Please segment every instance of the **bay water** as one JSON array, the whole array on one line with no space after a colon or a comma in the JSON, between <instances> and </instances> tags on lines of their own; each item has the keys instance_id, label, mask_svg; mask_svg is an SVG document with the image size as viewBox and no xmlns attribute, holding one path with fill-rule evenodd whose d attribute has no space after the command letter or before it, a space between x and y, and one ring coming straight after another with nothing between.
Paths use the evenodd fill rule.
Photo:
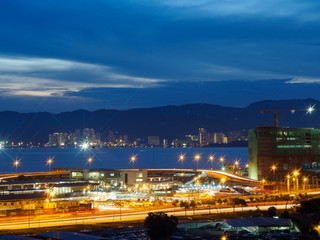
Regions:
<instances>
[{"instance_id":1,"label":"bay water","mask_svg":"<svg viewBox=\"0 0 320 240\"><path fill-rule=\"evenodd\" d=\"M47 161L50 157L54 159L51 168L82 168L84 167L89 168L88 158L92 157L93 161L90 168L107 168L111 169L128 168L132 168L133 164L129 163L131 156L136 155L136 160L134 164L134 168L181 168L181 162L178 162L180 153L185 155L183 168L187 168L196 169L197 165L193 158L198 153L201 157L198 163L199 169L206 169L211 168L211 162L209 162L209 156L214 154L214 168L221 167L221 163L219 162L219 158L224 157L224 165L228 162L234 163L236 159L240 161L240 166L244 166L248 161L248 148L244 147L232 148L234 147L226 147L222 148L99 148L84 150L73 148L62 149L58 148L32 148L14 149L6 148L1 150L0 155L0 173L11 173L17 171L13 163L15 159L21 159L17 169L18 172L27 172L48 171L49 167Z\"/></svg>"}]
</instances>

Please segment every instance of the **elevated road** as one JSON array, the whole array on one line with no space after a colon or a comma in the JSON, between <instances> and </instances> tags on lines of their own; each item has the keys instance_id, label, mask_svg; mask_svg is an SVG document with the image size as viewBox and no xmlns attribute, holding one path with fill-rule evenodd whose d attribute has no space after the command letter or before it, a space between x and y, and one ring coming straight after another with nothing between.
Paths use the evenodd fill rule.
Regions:
<instances>
[{"instance_id":1,"label":"elevated road","mask_svg":"<svg viewBox=\"0 0 320 240\"><path fill-rule=\"evenodd\" d=\"M51 179L55 178L56 179L69 177L70 171L51 171L49 172L26 172L14 173L4 174L0 174L0 182L7 181L15 181L21 177L31 179Z\"/></svg>"},{"instance_id":2,"label":"elevated road","mask_svg":"<svg viewBox=\"0 0 320 240\"><path fill-rule=\"evenodd\" d=\"M252 186L261 186L261 181L259 181L251 179L238 175L234 174L224 171L217 170L199 169L198 170L192 169L151 169L148 171L161 171L164 176L166 174L164 173L171 174L172 174L180 172L193 172L196 174L194 179L190 181L196 181L198 178L199 174L206 174L203 176L207 176L212 178L219 179L219 180L223 178L227 181L233 182L235 183L247 185Z\"/></svg>"}]
</instances>

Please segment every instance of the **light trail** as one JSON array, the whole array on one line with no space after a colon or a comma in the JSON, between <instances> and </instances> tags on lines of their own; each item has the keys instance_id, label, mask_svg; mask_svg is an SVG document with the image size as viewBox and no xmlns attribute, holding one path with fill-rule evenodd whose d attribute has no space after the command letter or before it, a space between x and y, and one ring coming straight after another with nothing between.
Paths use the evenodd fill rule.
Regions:
<instances>
[{"instance_id":1,"label":"light trail","mask_svg":"<svg viewBox=\"0 0 320 240\"><path fill-rule=\"evenodd\" d=\"M45 219L38 216L20 217L15 217L16 222L11 219L7 219L6 222L4 219L0 220L0 230L25 229L29 228L50 227L60 226L93 224L102 223L114 222L133 221L144 220L149 212L168 212L168 214L177 216L194 215L208 214L217 211L217 213L233 212L237 212L253 210L257 210L257 206L246 207L224 208L217 209L213 208L210 209L189 210L185 213L184 208L178 208L178 210L174 210L173 208L161 209L149 211L144 211L136 213L116 214L105 214L86 216L77 215L76 212L75 215L69 216L71 214L62 214L56 217L48 216ZM259 206L259 210L268 210L268 208L274 206L278 209L284 209L294 207L300 204L282 204L280 205L273 205Z\"/></svg>"}]
</instances>

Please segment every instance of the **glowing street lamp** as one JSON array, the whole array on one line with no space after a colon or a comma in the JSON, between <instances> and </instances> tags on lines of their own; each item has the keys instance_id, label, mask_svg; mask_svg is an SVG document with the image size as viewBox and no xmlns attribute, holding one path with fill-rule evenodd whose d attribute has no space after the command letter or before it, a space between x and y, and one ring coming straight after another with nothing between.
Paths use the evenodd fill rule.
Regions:
<instances>
[{"instance_id":1,"label":"glowing street lamp","mask_svg":"<svg viewBox=\"0 0 320 240\"><path fill-rule=\"evenodd\" d=\"M224 161L224 157L221 156L219 160L221 162L222 166L222 170L226 169L225 168L223 163Z\"/></svg>"},{"instance_id":2,"label":"glowing street lamp","mask_svg":"<svg viewBox=\"0 0 320 240\"><path fill-rule=\"evenodd\" d=\"M306 190L306 183L308 180L308 178L306 176L303 180L303 190Z\"/></svg>"},{"instance_id":3,"label":"glowing street lamp","mask_svg":"<svg viewBox=\"0 0 320 240\"><path fill-rule=\"evenodd\" d=\"M287 175L287 190L289 193L290 189L290 175Z\"/></svg>"},{"instance_id":4,"label":"glowing street lamp","mask_svg":"<svg viewBox=\"0 0 320 240\"><path fill-rule=\"evenodd\" d=\"M299 189L299 177L298 179L299 172L298 171L294 171L294 173L293 173L295 177L296 183L296 191L300 190Z\"/></svg>"},{"instance_id":5,"label":"glowing street lamp","mask_svg":"<svg viewBox=\"0 0 320 240\"><path fill-rule=\"evenodd\" d=\"M196 168L198 171L198 163L200 159L200 155L198 154L197 153L194 157L194 158L197 163L197 168Z\"/></svg>"},{"instance_id":6,"label":"glowing street lamp","mask_svg":"<svg viewBox=\"0 0 320 240\"><path fill-rule=\"evenodd\" d=\"M311 106L310 105L307 109L307 114L312 114L313 111L315 111L314 107L315 105Z\"/></svg>"},{"instance_id":7,"label":"glowing street lamp","mask_svg":"<svg viewBox=\"0 0 320 240\"><path fill-rule=\"evenodd\" d=\"M82 151L83 150L87 150L89 147L89 143L88 142L84 142L80 145Z\"/></svg>"},{"instance_id":8,"label":"glowing street lamp","mask_svg":"<svg viewBox=\"0 0 320 240\"><path fill-rule=\"evenodd\" d=\"M83 167L84 166L83 168L85 169L86 165L85 153L87 149L88 151L89 147L89 143L85 141L79 146L81 147L81 151L83 151L83 165L84 163Z\"/></svg>"},{"instance_id":9,"label":"glowing street lamp","mask_svg":"<svg viewBox=\"0 0 320 240\"><path fill-rule=\"evenodd\" d=\"M51 170L51 165L53 162L53 158L49 158L47 161L47 165L49 166L49 173Z\"/></svg>"},{"instance_id":10,"label":"glowing street lamp","mask_svg":"<svg viewBox=\"0 0 320 240\"><path fill-rule=\"evenodd\" d=\"M134 164L136 160L136 155L132 155L130 158L129 164L132 163L132 167L134 168Z\"/></svg>"},{"instance_id":11,"label":"glowing street lamp","mask_svg":"<svg viewBox=\"0 0 320 240\"><path fill-rule=\"evenodd\" d=\"M238 169L239 165L239 161L237 159L235 162L236 169Z\"/></svg>"},{"instance_id":12,"label":"glowing street lamp","mask_svg":"<svg viewBox=\"0 0 320 240\"><path fill-rule=\"evenodd\" d=\"M22 160L17 158L16 159L13 163L13 164L16 169L16 174L17 172L17 168L20 164L20 160Z\"/></svg>"},{"instance_id":13,"label":"glowing street lamp","mask_svg":"<svg viewBox=\"0 0 320 240\"><path fill-rule=\"evenodd\" d=\"M224 185L226 181L225 177L224 179L223 177L221 180L222 185L224 186Z\"/></svg>"},{"instance_id":14,"label":"glowing street lamp","mask_svg":"<svg viewBox=\"0 0 320 240\"><path fill-rule=\"evenodd\" d=\"M183 162L185 158L185 154L181 154L179 157L178 162L181 162L181 169L183 169Z\"/></svg>"},{"instance_id":15,"label":"glowing street lamp","mask_svg":"<svg viewBox=\"0 0 320 240\"><path fill-rule=\"evenodd\" d=\"M91 164L93 161L93 157L89 157L88 160L89 165L89 169L91 169Z\"/></svg>"},{"instance_id":16,"label":"glowing street lamp","mask_svg":"<svg viewBox=\"0 0 320 240\"><path fill-rule=\"evenodd\" d=\"M210 163L211 161L211 166L212 166L211 170L213 170L213 167L214 155L210 155L209 158Z\"/></svg>"},{"instance_id":17,"label":"glowing street lamp","mask_svg":"<svg viewBox=\"0 0 320 240\"><path fill-rule=\"evenodd\" d=\"M273 164L271 167L271 168L273 172L273 181L276 181L275 176L275 172L277 167L275 167L277 166Z\"/></svg>"},{"instance_id":18,"label":"glowing street lamp","mask_svg":"<svg viewBox=\"0 0 320 240\"><path fill-rule=\"evenodd\" d=\"M264 190L264 186L266 181L265 179L262 179L261 183L262 181L262 190Z\"/></svg>"}]
</instances>

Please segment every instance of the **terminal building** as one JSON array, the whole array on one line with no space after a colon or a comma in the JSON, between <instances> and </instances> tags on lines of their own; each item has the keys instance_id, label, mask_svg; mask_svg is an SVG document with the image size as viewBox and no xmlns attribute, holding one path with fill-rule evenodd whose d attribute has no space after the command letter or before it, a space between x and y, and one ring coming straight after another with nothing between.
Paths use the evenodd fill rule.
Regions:
<instances>
[{"instance_id":1,"label":"terminal building","mask_svg":"<svg viewBox=\"0 0 320 240\"><path fill-rule=\"evenodd\" d=\"M272 127L274 126L261 126L249 131L248 159L249 163L249 176L251 179L260 180L264 179L271 180L284 181L287 176L298 170L301 176L304 176L312 181L316 181L318 184L318 176L320 172L320 129L304 128ZM274 170L271 166L275 166Z\"/></svg>"}]
</instances>

